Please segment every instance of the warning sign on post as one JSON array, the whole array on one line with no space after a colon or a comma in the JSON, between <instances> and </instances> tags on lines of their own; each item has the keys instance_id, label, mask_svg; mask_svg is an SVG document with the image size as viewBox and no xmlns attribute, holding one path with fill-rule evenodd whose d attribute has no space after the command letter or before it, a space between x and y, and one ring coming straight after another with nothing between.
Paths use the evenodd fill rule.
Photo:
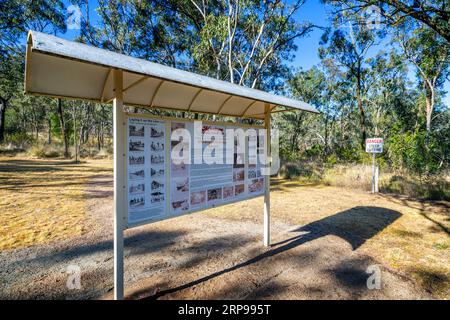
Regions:
<instances>
[{"instance_id":1,"label":"warning sign on post","mask_svg":"<svg viewBox=\"0 0 450 320\"><path fill-rule=\"evenodd\" d=\"M382 153L383 151L383 138L369 138L367 139L366 140L366 152L369 153Z\"/></svg>"}]
</instances>

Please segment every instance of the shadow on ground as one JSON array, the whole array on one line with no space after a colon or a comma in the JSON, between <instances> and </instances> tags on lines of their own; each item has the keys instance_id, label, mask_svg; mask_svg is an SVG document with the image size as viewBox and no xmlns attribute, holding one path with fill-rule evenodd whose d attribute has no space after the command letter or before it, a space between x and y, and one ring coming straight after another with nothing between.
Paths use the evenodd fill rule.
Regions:
<instances>
[{"instance_id":1,"label":"shadow on ground","mask_svg":"<svg viewBox=\"0 0 450 320\"><path fill-rule=\"evenodd\" d=\"M379 207L361 206L346 210L296 229L291 231L300 234L272 245L270 250L257 255L252 258L195 280L170 289L160 291L150 296L145 296L150 292L154 292L154 288L144 288L133 294L131 298L140 297L145 297L142 299L156 299L164 296L173 293L196 286L220 276L249 266L272 257L291 250L314 240L330 235L337 236L347 241L352 247L355 250L360 247L363 243L374 236L395 221L402 215L399 212ZM345 265L340 268L330 271L339 282L350 287L356 287L364 284L367 277L359 267L355 269L347 268Z\"/></svg>"},{"instance_id":2,"label":"shadow on ground","mask_svg":"<svg viewBox=\"0 0 450 320\"><path fill-rule=\"evenodd\" d=\"M447 202L442 201L422 200L400 195L390 194L380 195L388 200L401 205L408 207L412 209L418 210L420 215L434 224L436 228L437 228L444 232L450 236L450 228L442 223L431 217L432 214L440 216L443 216L445 221L450 221L450 207Z\"/></svg>"}]
</instances>

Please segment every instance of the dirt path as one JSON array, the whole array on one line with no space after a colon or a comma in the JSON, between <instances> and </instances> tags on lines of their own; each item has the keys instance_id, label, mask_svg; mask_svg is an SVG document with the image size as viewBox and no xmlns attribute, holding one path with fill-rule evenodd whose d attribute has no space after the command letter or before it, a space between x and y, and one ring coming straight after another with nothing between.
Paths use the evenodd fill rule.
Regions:
<instances>
[{"instance_id":1,"label":"dirt path","mask_svg":"<svg viewBox=\"0 0 450 320\"><path fill-rule=\"evenodd\" d=\"M267 249L262 246L261 198L238 204L232 205L169 220L126 231L125 253L126 294L128 298L193 299L362 299L426 299L432 297L412 277L384 265L370 254L366 244L379 233L400 218L401 214L391 209L376 207L356 207L323 217L319 215L314 219L305 214L310 221L297 224L286 218L283 212L275 212L273 216L272 233L273 246ZM81 236L49 244L0 252L0 299L29 299L42 298L75 299L85 298L98 299L111 298L113 283L112 228L112 184L110 175L99 175L86 186L86 201L89 217L87 227L90 231ZM381 290L369 290L366 284L369 274L365 272L370 265L378 265L381 270ZM81 269L81 290L68 290L66 284L68 276L67 269L72 264ZM293 201L297 199L293 191L280 189L280 185L274 185L274 207L278 197ZM332 188L324 188L330 198L336 191ZM301 192L314 192L313 187L304 187ZM365 225L364 229L357 223L362 221ZM235 219L241 213L242 219ZM344 192L343 198L350 196Z\"/></svg>"}]
</instances>

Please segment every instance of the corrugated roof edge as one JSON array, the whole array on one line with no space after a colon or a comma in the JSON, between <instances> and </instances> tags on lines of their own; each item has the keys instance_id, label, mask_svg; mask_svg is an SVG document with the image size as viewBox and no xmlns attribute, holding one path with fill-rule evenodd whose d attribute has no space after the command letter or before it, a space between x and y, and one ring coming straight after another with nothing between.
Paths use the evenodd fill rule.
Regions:
<instances>
[{"instance_id":1,"label":"corrugated roof edge","mask_svg":"<svg viewBox=\"0 0 450 320\"><path fill-rule=\"evenodd\" d=\"M46 54L50 54L75 60L94 64L148 76L220 92L276 105L288 107L310 112L319 113L316 109L310 105L304 102L277 95L204 76L167 66L102 49L85 44L71 41L54 36L39 32L30 30L28 34L28 44L31 44L31 50Z\"/></svg>"}]
</instances>

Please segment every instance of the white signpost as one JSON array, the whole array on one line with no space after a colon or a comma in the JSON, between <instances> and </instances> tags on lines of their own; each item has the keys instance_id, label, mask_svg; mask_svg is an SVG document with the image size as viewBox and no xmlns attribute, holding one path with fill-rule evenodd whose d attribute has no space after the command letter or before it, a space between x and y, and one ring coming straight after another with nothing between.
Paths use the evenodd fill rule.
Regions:
<instances>
[{"instance_id":1,"label":"white signpost","mask_svg":"<svg viewBox=\"0 0 450 320\"><path fill-rule=\"evenodd\" d=\"M378 185L379 169L377 165L376 164L376 154L378 153L382 153L383 151L383 138L369 138L367 139L366 140L366 152L368 153L372 153L373 160L372 177L372 193L377 193L378 191Z\"/></svg>"}]
</instances>

